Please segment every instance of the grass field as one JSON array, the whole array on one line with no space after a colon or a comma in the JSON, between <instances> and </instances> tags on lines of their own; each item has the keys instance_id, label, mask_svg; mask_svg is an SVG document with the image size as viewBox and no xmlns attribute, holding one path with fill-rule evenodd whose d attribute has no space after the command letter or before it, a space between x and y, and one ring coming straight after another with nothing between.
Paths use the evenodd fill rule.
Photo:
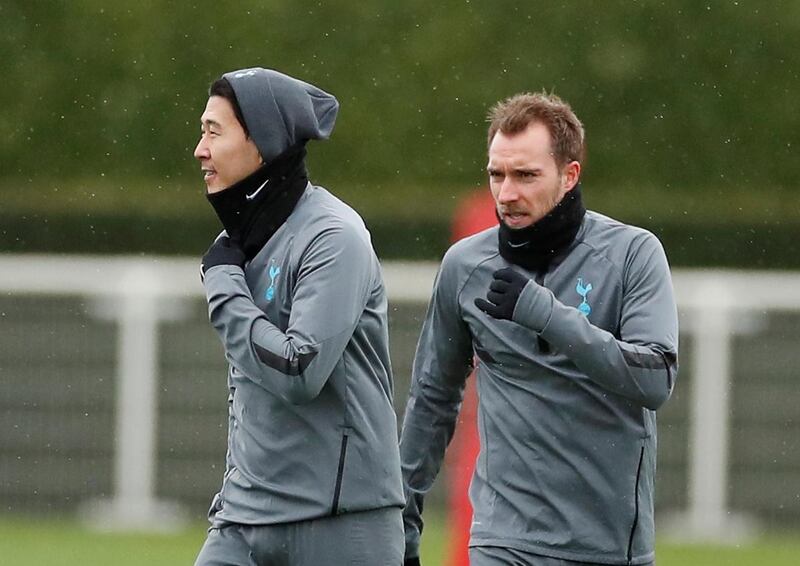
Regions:
<instances>
[{"instance_id":1,"label":"grass field","mask_svg":"<svg viewBox=\"0 0 800 566\"><path fill-rule=\"evenodd\" d=\"M87 531L74 522L23 520L7 516L0 518L0 564L7 566L166 566L191 565L205 537L205 524L199 523L182 533L163 535L125 534L100 534ZM755 544L744 546L717 546L660 544L657 551L658 566L795 566L800 563L800 536L787 535L766 537ZM426 566L444 565L445 537L442 528L436 528L443 523L434 519L427 522L421 562Z\"/></svg>"}]
</instances>

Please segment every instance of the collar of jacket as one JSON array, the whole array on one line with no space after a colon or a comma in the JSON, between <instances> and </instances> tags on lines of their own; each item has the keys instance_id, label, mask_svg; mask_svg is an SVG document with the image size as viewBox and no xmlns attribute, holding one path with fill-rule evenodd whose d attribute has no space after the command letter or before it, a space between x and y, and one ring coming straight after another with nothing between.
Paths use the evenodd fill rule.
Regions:
<instances>
[{"instance_id":1,"label":"collar of jacket","mask_svg":"<svg viewBox=\"0 0 800 566\"><path fill-rule=\"evenodd\" d=\"M520 229L511 229L500 219L498 235L499 254L511 263L537 273L546 272L551 263L570 247L581 226L586 210L582 202L581 189L579 183L564 196L562 200L544 217L530 226Z\"/></svg>"},{"instance_id":2,"label":"collar of jacket","mask_svg":"<svg viewBox=\"0 0 800 566\"><path fill-rule=\"evenodd\" d=\"M283 224L292 212L308 184L308 177L304 161L306 150L304 144L298 144L290 148L269 163L261 167L252 174L222 191L206 195L231 240L241 246L248 260L252 259Z\"/></svg>"}]
</instances>

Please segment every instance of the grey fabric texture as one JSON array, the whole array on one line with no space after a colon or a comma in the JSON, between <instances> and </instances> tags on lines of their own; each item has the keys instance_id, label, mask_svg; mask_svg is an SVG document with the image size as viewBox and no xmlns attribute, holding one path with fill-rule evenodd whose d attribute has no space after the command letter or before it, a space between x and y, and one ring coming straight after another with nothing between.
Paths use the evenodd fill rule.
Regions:
<instances>
[{"instance_id":1,"label":"grey fabric texture","mask_svg":"<svg viewBox=\"0 0 800 566\"><path fill-rule=\"evenodd\" d=\"M470 566L598 566L597 563L585 562L578 562L527 553L512 548L492 547L470 547L469 552ZM639 566L654 566L654 562L649 562Z\"/></svg>"},{"instance_id":2,"label":"grey fabric texture","mask_svg":"<svg viewBox=\"0 0 800 566\"><path fill-rule=\"evenodd\" d=\"M204 281L211 323L220 336L229 365L229 434L225 477L209 513L212 523L277 524L387 507L402 507L403 501L388 342L387 301L380 266L371 245L369 234L358 214L326 190L309 184L290 217L245 267L222 265L207 269Z\"/></svg>"},{"instance_id":3,"label":"grey fabric texture","mask_svg":"<svg viewBox=\"0 0 800 566\"><path fill-rule=\"evenodd\" d=\"M503 547L572 561L608 564L643 564L654 560L653 492L656 458L656 411L673 391L677 368L678 323L668 263L660 243L651 233L588 211L572 246L564 258L545 273L540 286L533 280L536 274L513 266L532 280L522 290L511 320L498 320L477 309L474 299L486 296L494 271L510 265L498 254L496 227L454 244L442 261L414 360L412 384L403 425L401 447L406 505L404 516L407 556L418 556L422 502L440 468L446 446L452 436L473 354L477 354L478 427L481 447L469 493L474 510L470 545Z\"/></svg>"},{"instance_id":4,"label":"grey fabric texture","mask_svg":"<svg viewBox=\"0 0 800 566\"><path fill-rule=\"evenodd\" d=\"M232 86L251 137L259 150L265 163L269 162L291 146L305 141L327 139L331 135L339 108L338 102L334 96L312 85L274 70L255 67L226 73L222 75Z\"/></svg>"},{"instance_id":5,"label":"grey fabric texture","mask_svg":"<svg viewBox=\"0 0 800 566\"><path fill-rule=\"evenodd\" d=\"M210 529L207 539L196 560L195 566L398 566L402 563L403 547L401 510L396 507L350 514L334 518L329 517L279 525L229 525Z\"/></svg>"}]
</instances>

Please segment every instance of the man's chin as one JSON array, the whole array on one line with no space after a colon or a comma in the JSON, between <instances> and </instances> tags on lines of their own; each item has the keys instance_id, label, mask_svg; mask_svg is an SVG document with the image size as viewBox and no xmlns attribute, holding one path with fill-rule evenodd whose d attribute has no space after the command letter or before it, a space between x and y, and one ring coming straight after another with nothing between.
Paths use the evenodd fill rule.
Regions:
<instances>
[{"instance_id":1,"label":"man's chin","mask_svg":"<svg viewBox=\"0 0 800 566\"><path fill-rule=\"evenodd\" d=\"M526 216L514 218L510 218L505 215L501 215L500 220L507 229L514 230L521 230L530 226L534 223L529 216Z\"/></svg>"},{"instance_id":2,"label":"man's chin","mask_svg":"<svg viewBox=\"0 0 800 566\"><path fill-rule=\"evenodd\" d=\"M227 188L218 184L211 183L213 184L207 184L206 189L207 194L214 194L216 193L221 192Z\"/></svg>"}]
</instances>

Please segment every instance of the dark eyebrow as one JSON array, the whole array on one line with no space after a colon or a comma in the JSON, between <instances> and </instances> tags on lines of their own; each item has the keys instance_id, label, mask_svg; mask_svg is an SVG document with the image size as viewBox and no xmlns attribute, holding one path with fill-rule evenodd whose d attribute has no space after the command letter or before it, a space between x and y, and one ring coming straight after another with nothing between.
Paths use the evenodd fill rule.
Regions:
<instances>
[{"instance_id":1,"label":"dark eyebrow","mask_svg":"<svg viewBox=\"0 0 800 566\"><path fill-rule=\"evenodd\" d=\"M542 170L540 167L526 168L528 167L521 167L512 169L511 173L525 173L540 174ZM487 166L486 170L489 174L494 171L499 171L499 169L491 166Z\"/></svg>"},{"instance_id":2,"label":"dark eyebrow","mask_svg":"<svg viewBox=\"0 0 800 566\"><path fill-rule=\"evenodd\" d=\"M221 124L218 122L212 119L208 119L204 120L201 120L201 126L206 125L210 127L216 127L220 128Z\"/></svg>"}]
</instances>

